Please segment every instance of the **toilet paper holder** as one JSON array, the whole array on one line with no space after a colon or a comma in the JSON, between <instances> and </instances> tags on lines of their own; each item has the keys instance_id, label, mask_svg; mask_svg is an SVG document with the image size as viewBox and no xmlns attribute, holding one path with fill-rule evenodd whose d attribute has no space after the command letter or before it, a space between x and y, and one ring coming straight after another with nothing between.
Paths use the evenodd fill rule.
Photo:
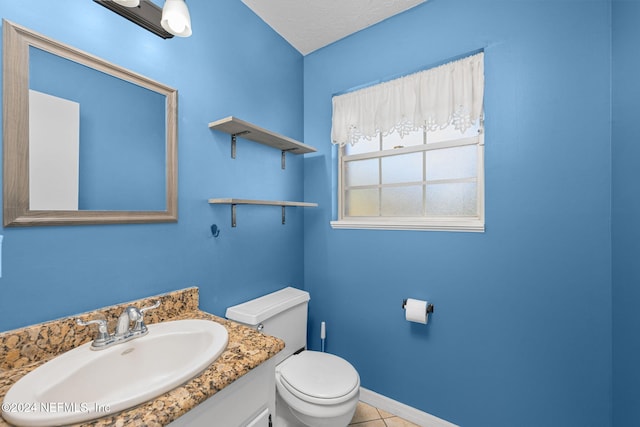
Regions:
<instances>
[{"instance_id":1,"label":"toilet paper holder","mask_svg":"<svg viewBox=\"0 0 640 427\"><path fill-rule=\"evenodd\" d=\"M428 303L426 307L426 313L427 315L434 312L434 308L433 304L429 303ZM407 299L403 299L402 306L402 307L404 310L407 302Z\"/></svg>"}]
</instances>

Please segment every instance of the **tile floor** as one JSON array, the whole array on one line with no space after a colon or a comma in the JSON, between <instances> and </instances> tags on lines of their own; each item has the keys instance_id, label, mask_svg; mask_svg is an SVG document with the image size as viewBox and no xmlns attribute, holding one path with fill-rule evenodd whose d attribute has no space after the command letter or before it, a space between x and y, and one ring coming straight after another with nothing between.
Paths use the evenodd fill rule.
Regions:
<instances>
[{"instance_id":1,"label":"tile floor","mask_svg":"<svg viewBox=\"0 0 640 427\"><path fill-rule=\"evenodd\" d=\"M359 402L353 418L349 426L362 427L419 427L419 426L387 412L362 402Z\"/></svg>"}]
</instances>

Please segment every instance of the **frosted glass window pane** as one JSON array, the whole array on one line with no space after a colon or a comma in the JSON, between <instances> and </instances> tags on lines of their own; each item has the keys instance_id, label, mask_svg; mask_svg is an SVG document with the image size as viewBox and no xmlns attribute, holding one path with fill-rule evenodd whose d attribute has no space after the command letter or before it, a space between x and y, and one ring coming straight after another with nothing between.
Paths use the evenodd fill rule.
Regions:
<instances>
[{"instance_id":1,"label":"frosted glass window pane","mask_svg":"<svg viewBox=\"0 0 640 427\"><path fill-rule=\"evenodd\" d=\"M445 141L477 136L479 128L479 123L476 123L469 128L463 133L452 126L447 126L446 128L433 131L427 131L426 138L427 144Z\"/></svg>"},{"instance_id":2,"label":"frosted glass window pane","mask_svg":"<svg viewBox=\"0 0 640 427\"><path fill-rule=\"evenodd\" d=\"M379 216L379 190L377 189L356 189L347 191L345 195L345 206L346 216Z\"/></svg>"},{"instance_id":3,"label":"frosted glass window pane","mask_svg":"<svg viewBox=\"0 0 640 427\"><path fill-rule=\"evenodd\" d=\"M423 191L421 185L417 186L383 188L381 195L381 216L422 216L423 203L422 202Z\"/></svg>"},{"instance_id":4,"label":"frosted glass window pane","mask_svg":"<svg viewBox=\"0 0 640 427\"><path fill-rule=\"evenodd\" d=\"M418 145L422 145L424 142L424 131L421 129L414 131L407 135L405 135L401 138L397 132L394 132L387 136L383 137L383 144L382 149L385 150L392 149L396 147L405 147Z\"/></svg>"},{"instance_id":5,"label":"frosted glass window pane","mask_svg":"<svg viewBox=\"0 0 640 427\"><path fill-rule=\"evenodd\" d=\"M469 178L477 176L477 145L466 146L435 150L427 152L426 165L426 180L431 180Z\"/></svg>"},{"instance_id":6,"label":"frosted glass window pane","mask_svg":"<svg viewBox=\"0 0 640 427\"><path fill-rule=\"evenodd\" d=\"M423 179L423 153L412 153L409 154L385 157L382 158L382 184L412 182L421 182Z\"/></svg>"},{"instance_id":7,"label":"frosted glass window pane","mask_svg":"<svg viewBox=\"0 0 640 427\"><path fill-rule=\"evenodd\" d=\"M379 159L369 159L367 160L362 160L346 162L345 165L345 183L347 187L365 185L377 185L379 182Z\"/></svg>"},{"instance_id":8,"label":"frosted glass window pane","mask_svg":"<svg viewBox=\"0 0 640 427\"><path fill-rule=\"evenodd\" d=\"M380 138L379 133L377 136L372 138L368 140L364 138L360 138L354 145L348 144L344 146L344 154L347 155L375 152L380 150Z\"/></svg>"},{"instance_id":9,"label":"frosted glass window pane","mask_svg":"<svg viewBox=\"0 0 640 427\"><path fill-rule=\"evenodd\" d=\"M449 183L445 184L437 184L427 185L426 192L426 209L427 215L472 216L477 215L477 192L476 183Z\"/></svg>"}]
</instances>

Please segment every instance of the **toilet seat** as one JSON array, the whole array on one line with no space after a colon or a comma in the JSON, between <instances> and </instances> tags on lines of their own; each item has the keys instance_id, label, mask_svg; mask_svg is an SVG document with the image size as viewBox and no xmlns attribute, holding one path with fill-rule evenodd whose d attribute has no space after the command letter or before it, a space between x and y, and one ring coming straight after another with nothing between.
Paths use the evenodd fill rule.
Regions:
<instances>
[{"instance_id":1,"label":"toilet seat","mask_svg":"<svg viewBox=\"0 0 640 427\"><path fill-rule=\"evenodd\" d=\"M296 355L291 356L276 367L276 377L280 384L296 397L307 402L322 405L336 405L347 401L359 393L359 376L354 367L347 361L335 355L313 351L304 351Z\"/></svg>"}]
</instances>

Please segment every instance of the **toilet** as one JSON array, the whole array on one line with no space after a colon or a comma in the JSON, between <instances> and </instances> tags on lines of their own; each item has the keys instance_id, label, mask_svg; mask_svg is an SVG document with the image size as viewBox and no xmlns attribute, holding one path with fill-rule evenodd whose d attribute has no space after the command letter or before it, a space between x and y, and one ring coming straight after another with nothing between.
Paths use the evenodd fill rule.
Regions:
<instances>
[{"instance_id":1,"label":"toilet","mask_svg":"<svg viewBox=\"0 0 640 427\"><path fill-rule=\"evenodd\" d=\"M254 328L266 334L281 338L285 343L285 348L274 357L275 361L276 402L274 427L345 427L351 421L359 399L360 380L357 371L350 363L339 357L328 353L306 350L306 340L309 293L292 287L288 287L280 290L226 309L227 318Z\"/></svg>"}]
</instances>

